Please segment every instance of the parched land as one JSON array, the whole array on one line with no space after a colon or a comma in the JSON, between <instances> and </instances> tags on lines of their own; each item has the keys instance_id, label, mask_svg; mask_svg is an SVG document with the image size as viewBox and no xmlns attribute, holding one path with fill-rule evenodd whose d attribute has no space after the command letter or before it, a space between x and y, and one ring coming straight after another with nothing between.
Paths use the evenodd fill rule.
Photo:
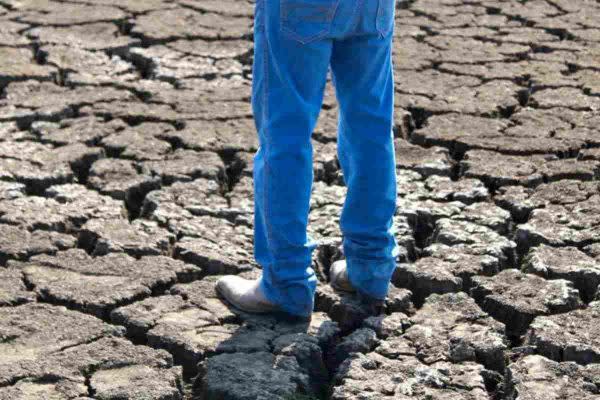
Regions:
<instances>
[{"instance_id":1,"label":"parched land","mask_svg":"<svg viewBox=\"0 0 600 400\"><path fill-rule=\"evenodd\" d=\"M302 399L495 400L599 400L600 396L600 0L423 0L398 2L394 51L398 191L396 232L403 249L383 317L369 317L356 298L334 292L326 283L330 264L341 256L338 219L346 190L336 156L337 103L330 83L313 137L315 178L310 218L310 234L320 242L313 261L320 280L314 316L309 326L248 315L227 307L215 294L214 283L223 273L255 278L261 273L252 256L252 161L258 145L250 105L254 2L247 0L0 0L0 400L298 400Z\"/></svg>"}]
</instances>

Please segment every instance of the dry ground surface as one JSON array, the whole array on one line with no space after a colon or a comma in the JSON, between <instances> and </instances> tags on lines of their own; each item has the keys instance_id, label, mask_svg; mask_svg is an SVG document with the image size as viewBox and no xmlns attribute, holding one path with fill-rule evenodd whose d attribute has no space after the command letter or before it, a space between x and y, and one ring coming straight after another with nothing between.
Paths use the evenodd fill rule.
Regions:
<instances>
[{"instance_id":1,"label":"dry ground surface","mask_svg":"<svg viewBox=\"0 0 600 400\"><path fill-rule=\"evenodd\" d=\"M396 87L396 139L399 194L396 221L398 240L403 249L384 316L368 318L356 299L333 292L326 283L330 263L340 257L338 217L346 189L336 158L336 100L329 84L315 136L315 177L310 222L311 235L321 242L313 260L320 280L314 317L309 327L249 316L225 306L214 293L217 276L232 273L253 277L260 273L252 257L252 163L257 144L250 106L253 2L243 0L0 0L0 400L346 399L495 400L579 400L600 398L600 2L596 0L422 0L398 2L394 52Z\"/></svg>"}]
</instances>

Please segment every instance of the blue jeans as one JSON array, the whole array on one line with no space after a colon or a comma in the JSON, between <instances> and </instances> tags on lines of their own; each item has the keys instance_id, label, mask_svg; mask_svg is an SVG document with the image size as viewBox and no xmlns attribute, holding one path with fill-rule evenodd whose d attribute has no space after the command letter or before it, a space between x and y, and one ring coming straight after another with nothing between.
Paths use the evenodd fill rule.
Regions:
<instances>
[{"instance_id":1,"label":"blue jeans","mask_svg":"<svg viewBox=\"0 0 600 400\"><path fill-rule=\"evenodd\" d=\"M340 226L350 282L360 292L373 298L384 299L395 267L398 250L392 226L396 200L396 179L393 131L394 86L391 53L395 8L395 0L256 0L255 9L252 105L260 145L254 157L254 253L257 263L263 267L261 286L267 298L290 314L306 316L312 313L317 280L311 265L311 255L317 243L306 233L313 176L311 136L321 108L328 70L330 66L340 110L338 125L338 156L348 191L340 218Z\"/></svg>"}]
</instances>

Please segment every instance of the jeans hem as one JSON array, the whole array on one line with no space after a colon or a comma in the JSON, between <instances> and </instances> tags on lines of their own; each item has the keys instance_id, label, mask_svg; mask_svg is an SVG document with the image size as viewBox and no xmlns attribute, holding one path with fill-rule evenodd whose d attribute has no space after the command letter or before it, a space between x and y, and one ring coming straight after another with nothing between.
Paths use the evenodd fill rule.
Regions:
<instances>
[{"instance_id":1,"label":"jeans hem","mask_svg":"<svg viewBox=\"0 0 600 400\"><path fill-rule=\"evenodd\" d=\"M347 257L346 262L348 273L348 277L353 287L358 291L377 300L384 300L387 296L392 276L396 267L396 262L395 258L384 260L367 260Z\"/></svg>"},{"instance_id":2,"label":"jeans hem","mask_svg":"<svg viewBox=\"0 0 600 400\"><path fill-rule=\"evenodd\" d=\"M274 304L278 307L284 312L294 317L307 318L311 316L314 309L314 304L312 310L308 313L301 313L297 310L286 306L284 302L274 293L268 290L268 289L265 285L265 281L262 276L259 281L259 286L263 294L268 301Z\"/></svg>"}]
</instances>

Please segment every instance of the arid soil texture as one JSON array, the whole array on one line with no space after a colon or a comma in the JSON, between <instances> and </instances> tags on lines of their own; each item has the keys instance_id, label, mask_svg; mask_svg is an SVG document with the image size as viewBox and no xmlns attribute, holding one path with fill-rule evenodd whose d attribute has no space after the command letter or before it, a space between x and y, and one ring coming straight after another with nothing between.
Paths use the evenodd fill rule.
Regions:
<instances>
[{"instance_id":1,"label":"arid soil texture","mask_svg":"<svg viewBox=\"0 0 600 400\"><path fill-rule=\"evenodd\" d=\"M313 261L320 280L314 316L309 326L250 316L225 306L213 289L218 276L233 273L252 278L261 274L252 256L252 166L257 140L250 106L254 2L243 0L0 0L0 400L214 400L387 399L410 400L599 400L600 396L600 0L421 0L398 2L394 44L396 92L395 136L398 178L397 237L402 248L384 316L370 317L354 297L334 292L327 284L328 266L341 256L338 218L346 190L336 156L337 103L330 83L314 136L314 181L309 233L320 242Z\"/></svg>"}]
</instances>

